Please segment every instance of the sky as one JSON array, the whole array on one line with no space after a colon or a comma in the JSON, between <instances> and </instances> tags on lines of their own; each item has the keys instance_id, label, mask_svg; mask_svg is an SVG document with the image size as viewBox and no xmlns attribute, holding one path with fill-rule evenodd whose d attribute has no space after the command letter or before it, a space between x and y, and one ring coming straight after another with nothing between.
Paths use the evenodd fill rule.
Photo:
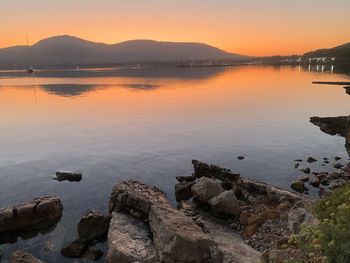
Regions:
<instances>
[{"instance_id":1,"label":"sky","mask_svg":"<svg viewBox=\"0 0 350 263\"><path fill-rule=\"evenodd\" d=\"M97 42L116 43L133 39L150 39L162 41L193 42L203 42L231 52L248 55L277 55L300 54L314 49L332 47L343 43L350 42L350 22L349 18L350 0L193 0L45 0L0 0L0 48L9 46L26 44L26 35L28 35L29 43L33 44L42 39L57 35L71 35Z\"/></svg>"}]
</instances>

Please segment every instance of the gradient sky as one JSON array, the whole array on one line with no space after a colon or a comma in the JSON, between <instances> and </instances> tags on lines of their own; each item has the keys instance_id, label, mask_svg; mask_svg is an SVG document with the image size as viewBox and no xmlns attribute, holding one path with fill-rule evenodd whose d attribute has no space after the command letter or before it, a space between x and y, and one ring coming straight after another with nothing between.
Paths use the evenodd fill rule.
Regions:
<instances>
[{"instance_id":1,"label":"gradient sky","mask_svg":"<svg viewBox=\"0 0 350 263\"><path fill-rule=\"evenodd\" d=\"M253 55L298 54L314 49L326 47L331 47L350 41L350 22L349 18L350 6L350 0L172 0L129 0L125 1L111 0L0 0L0 47L4 47L26 43L25 37L28 33L30 44L34 43L41 39L56 35L72 35L97 42L114 43L132 39L151 39L165 41L185 41L202 42L213 45L231 52Z\"/></svg>"}]
</instances>

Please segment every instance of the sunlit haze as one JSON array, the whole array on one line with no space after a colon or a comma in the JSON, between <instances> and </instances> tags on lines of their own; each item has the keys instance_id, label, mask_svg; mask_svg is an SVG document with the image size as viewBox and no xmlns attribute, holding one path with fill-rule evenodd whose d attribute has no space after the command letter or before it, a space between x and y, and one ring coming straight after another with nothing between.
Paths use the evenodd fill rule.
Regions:
<instances>
[{"instance_id":1,"label":"sunlit haze","mask_svg":"<svg viewBox=\"0 0 350 263\"><path fill-rule=\"evenodd\" d=\"M217 1L211 0L131 0L125 1L103 0L52 0L48 1L36 0L27 1L11 0L0 0L0 47L5 47L26 44L26 34L31 44L48 37L65 34L80 37L92 41L108 43L116 43L132 39L151 39L163 41L180 41L203 42L231 52L250 55L301 54L307 51L319 48L331 47L350 41L350 24L348 16L350 9L350 0L321 1L301 0L288 1L268 0L264 1L258 0L221 0Z\"/></svg>"}]
</instances>

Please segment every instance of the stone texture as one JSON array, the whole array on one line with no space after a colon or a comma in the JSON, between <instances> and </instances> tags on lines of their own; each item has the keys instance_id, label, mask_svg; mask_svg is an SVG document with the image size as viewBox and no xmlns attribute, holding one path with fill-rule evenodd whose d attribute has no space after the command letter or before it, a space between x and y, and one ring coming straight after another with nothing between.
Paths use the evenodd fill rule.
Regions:
<instances>
[{"instance_id":1,"label":"stone texture","mask_svg":"<svg viewBox=\"0 0 350 263\"><path fill-rule=\"evenodd\" d=\"M9 263L43 263L45 262L38 259L32 255L26 252L22 251L16 251L12 253L9 260Z\"/></svg>"},{"instance_id":2,"label":"stone texture","mask_svg":"<svg viewBox=\"0 0 350 263\"><path fill-rule=\"evenodd\" d=\"M227 190L229 191L225 191L218 195L212 198L208 202L214 214L219 215L225 215L233 217L236 217L240 215L240 209L239 202L236 197L233 191L231 190Z\"/></svg>"},{"instance_id":3,"label":"stone texture","mask_svg":"<svg viewBox=\"0 0 350 263\"><path fill-rule=\"evenodd\" d=\"M195 182L191 182L183 181L184 182L180 182L175 185L175 195L177 202L184 200L188 200L188 199L192 198L192 193L191 189L194 183Z\"/></svg>"},{"instance_id":4,"label":"stone texture","mask_svg":"<svg viewBox=\"0 0 350 263\"><path fill-rule=\"evenodd\" d=\"M300 193L303 193L305 190L306 189L305 186L304 182L299 180L295 180L297 181L293 181L291 185L291 188L296 191Z\"/></svg>"},{"instance_id":5,"label":"stone texture","mask_svg":"<svg viewBox=\"0 0 350 263\"><path fill-rule=\"evenodd\" d=\"M105 216L101 213L95 210L89 210L81 219L78 225L78 231L79 237L85 239L85 240L104 239L106 238L109 226L109 216Z\"/></svg>"},{"instance_id":6,"label":"stone texture","mask_svg":"<svg viewBox=\"0 0 350 263\"><path fill-rule=\"evenodd\" d=\"M193 197L196 201L203 203L207 203L209 199L222 193L224 190L220 182L220 181L205 177L201 177L192 187L192 191Z\"/></svg>"},{"instance_id":7,"label":"stone texture","mask_svg":"<svg viewBox=\"0 0 350 263\"><path fill-rule=\"evenodd\" d=\"M89 249L89 241L80 238L76 240L75 240L69 244L61 250L61 254L65 257L70 258L80 258L83 254L85 252Z\"/></svg>"}]
</instances>

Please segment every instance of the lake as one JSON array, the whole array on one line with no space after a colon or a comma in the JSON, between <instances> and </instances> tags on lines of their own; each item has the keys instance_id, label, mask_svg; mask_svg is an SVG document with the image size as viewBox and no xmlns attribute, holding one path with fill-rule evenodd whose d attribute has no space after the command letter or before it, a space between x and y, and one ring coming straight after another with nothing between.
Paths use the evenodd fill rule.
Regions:
<instances>
[{"instance_id":1,"label":"lake","mask_svg":"<svg viewBox=\"0 0 350 263\"><path fill-rule=\"evenodd\" d=\"M250 177L288 189L292 180L300 174L300 170L294 168L294 159L333 157L337 155L347 160L343 137L326 135L308 121L311 116L331 116L350 115L350 97L341 86L313 85L311 81L350 81L349 75L335 73L337 69L317 68L255 66L179 68L177 67L138 67L73 70L40 70L30 77L22 72L0 70L0 207L10 205L46 195L58 195L64 204L63 217L53 232L11 244L0 245L0 249L7 257L10 252L19 248L31 251L36 256L50 262L74 262L60 256L59 252L63 245L77 237L76 226L83 213L90 208L95 208L107 213L109 195L114 184L122 180L132 179L160 187L167 193L171 202L175 204L174 192L175 176L192 174L191 160L196 159L228 168L244 177ZM51 179L58 170L83 171L83 179L80 183L58 182ZM323 166L318 162L311 165L312 169L320 171L332 168ZM244 160L237 160L238 155L246 156Z\"/></svg>"}]
</instances>

